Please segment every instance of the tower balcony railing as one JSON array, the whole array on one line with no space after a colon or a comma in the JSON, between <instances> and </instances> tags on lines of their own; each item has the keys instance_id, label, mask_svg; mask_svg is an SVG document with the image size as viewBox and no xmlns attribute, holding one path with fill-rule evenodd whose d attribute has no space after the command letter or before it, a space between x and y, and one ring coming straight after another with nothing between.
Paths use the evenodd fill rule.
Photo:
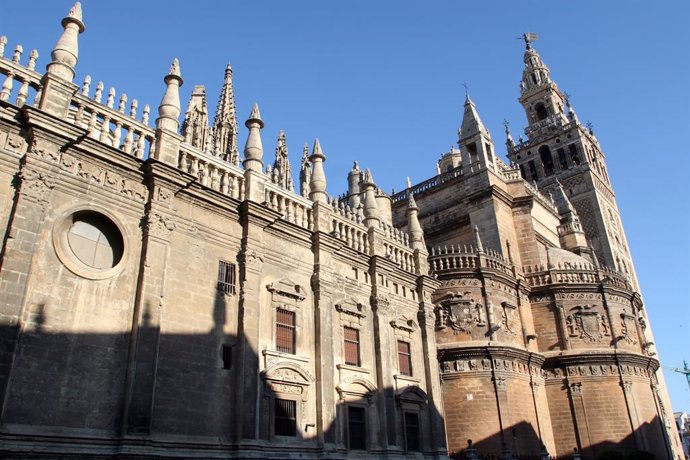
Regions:
<instances>
[{"instance_id":1,"label":"tower balcony railing","mask_svg":"<svg viewBox=\"0 0 690 460\"><path fill-rule=\"evenodd\" d=\"M462 166L460 166L451 170L433 177L397 193L393 194L392 197L393 203L396 203L408 200L409 194L416 195L414 196L435 188L457 177L463 176Z\"/></svg>"},{"instance_id":2,"label":"tower balcony railing","mask_svg":"<svg viewBox=\"0 0 690 460\"><path fill-rule=\"evenodd\" d=\"M569 263L561 264L545 266L541 265L527 266L523 268L524 277L527 283L531 287L540 287L559 284L575 285L588 284L605 284L624 289L629 290L633 289L626 275L607 267L595 267L594 265L586 263Z\"/></svg>"},{"instance_id":3,"label":"tower balcony railing","mask_svg":"<svg viewBox=\"0 0 690 460\"><path fill-rule=\"evenodd\" d=\"M472 272L482 269L488 269L503 273L513 277L518 276L518 271L514 265L497 252L491 249L478 248L471 245L446 245L442 246L432 247L428 260L431 274L437 275L448 274L471 271Z\"/></svg>"}]
</instances>

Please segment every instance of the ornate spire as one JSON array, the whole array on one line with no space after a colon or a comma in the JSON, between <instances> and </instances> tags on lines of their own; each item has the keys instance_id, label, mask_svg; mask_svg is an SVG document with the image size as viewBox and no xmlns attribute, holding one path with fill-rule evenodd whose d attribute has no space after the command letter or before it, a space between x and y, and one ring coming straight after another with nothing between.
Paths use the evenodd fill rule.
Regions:
<instances>
[{"instance_id":1,"label":"ornate spire","mask_svg":"<svg viewBox=\"0 0 690 460\"><path fill-rule=\"evenodd\" d=\"M203 150L206 146L207 138L209 129L208 122L208 112L207 108L205 87L202 85L196 85L193 90L186 110L185 117L182 127L182 134L185 138L186 143Z\"/></svg>"},{"instance_id":2,"label":"ornate spire","mask_svg":"<svg viewBox=\"0 0 690 460\"><path fill-rule=\"evenodd\" d=\"M258 104L255 103L248 119L246 120L245 125L249 130L249 134L245 146L244 151L245 159L243 163L245 170L250 170L260 172L263 170L263 163L262 159L263 155L263 148L260 134L260 130L264 127L264 123L261 119Z\"/></svg>"},{"instance_id":3,"label":"ornate spire","mask_svg":"<svg viewBox=\"0 0 690 460\"><path fill-rule=\"evenodd\" d=\"M309 159L309 150L306 141L303 148L303 153L301 161L300 176L300 195L304 197L309 197L310 193L310 184L312 171L311 166Z\"/></svg>"},{"instance_id":4,"label":"ornate spire","mask_svg":"<svg viewBox=\"0 0 690 460\"><path fill-rule=\"evenodd\" d=\"M168 73L164 79L166 86L166 91L158 108L159 117L156 122L156 128L165 129L176 132L179 127L179 116L181 112L179 93L179 88L183 83L180 70L179 62L176 57L173 61Z\"/></svg>"},{"instance_id":5,"label":"ornate spire","mask_svg":"<svg viewBox=\"0 0 690 460\"><path fill-rule=\"evenodd\" d=\"M51 53L52 62L47 67L47 72L70 82L74 79L74 68L78 61L78 34L84 32L85 27L82 21L82 10L80 2L76 2L67 15L62 21L63 32Z\"/></svg>"},{"instance_id":6,"label":"ornate spire","mask_svg":"<svg viewBox=\"0 0 690 460\"><path fill-rule=\"evenodd\" d=\"M215 143L214 148L219 156L235 165L239 165L239 156L237 143L238 129L232 78L233 72L230 64L228 64L226 69L224 82L221 91L213 125L214 141Z\"/></svg>"},{"instance_id":7,"label":"ornate spire","mask_svg":"<svg viewBox=\"0 0 690 460\"><path fill-rule=\"evenodd\" d=\"M288 190L294 191L291 169L288 156L288 148L286 144L286 137L284 131L280 130L278 135L277 146L275 152L275 160L273 166L273 182Z\"/></svg>"},{"instance_id":8,"label":"ornate spire","mask_svg":"<svg viewBox=\"0 0 690 460\"><path fill-rule=\"evenodd\" d=\"M314 143L311 156L309 158L313 166L309 188L310 188L310 193L309 198L314 202L328 203L328 196L326 192L326 179L323 167L323 164L326 158L322 151L318 137Z\"/></svg>"},{"instance_id":9,"label":"ornate spire","mask_svg":"<svg viewBox=\"0 0 690 460\"><path fill-rule=\"evenodd\" d=\"M463 118L461 126L458 133L459 137L459 142L461 142L472 136L480 133L485 135L486 137L490 138L489 132L485 127L477 111L476 106L469 96L467 94L465 101Z\"/></svg>"}]
</instances>

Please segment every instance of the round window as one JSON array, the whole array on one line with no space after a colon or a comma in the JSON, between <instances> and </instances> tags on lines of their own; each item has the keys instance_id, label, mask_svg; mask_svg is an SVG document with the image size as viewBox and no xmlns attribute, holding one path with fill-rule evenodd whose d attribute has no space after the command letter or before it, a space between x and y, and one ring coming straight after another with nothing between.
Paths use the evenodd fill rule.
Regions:
<instances>
[{"instance_id":1,"label":"round window","mask_svg":"<svg viewBox=\"0 0 690 460\"><path fill-rule=\"evenodd\" d=\"M105 216L91 212L81 212L73 215L73 221L68 231L67 238L69 246L72 252L79 261L91 268L102 270L115 267L121 259L123 254L123 238L117 226Z\"/></svg>"},{"instance_id":2,"label":"round window","mask_svg":"<svg viewBox=\"0 0 690 460\"><path fill-rule=\"evenodd\" d=\"M115 275L123 269L127 252L125 246L125 238L122 227L116 224L108 211L80 210L65 211L62 219L57 220L53 232L53 242L58 257L69 270L80 276L91 279L104 279Z\"/></svg>"}]
</instances>

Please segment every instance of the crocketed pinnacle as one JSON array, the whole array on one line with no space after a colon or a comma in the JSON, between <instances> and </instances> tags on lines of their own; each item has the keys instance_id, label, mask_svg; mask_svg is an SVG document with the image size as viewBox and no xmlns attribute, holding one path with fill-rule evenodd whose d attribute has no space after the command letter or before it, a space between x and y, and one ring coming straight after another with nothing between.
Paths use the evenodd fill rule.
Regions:
<instances>
[{"instance_id":1,"label":"crocketed pinnacle","mask_svg":"<svg viewBox=\"0 0 690 460\"><path fill-rule=\"evenodd\" d=\"M238 129L233 84L233 73L230 63L226 68L223 86L220 94L213 125L213 130L215 137L215 148L218 154L233 164L239 164L238 141L237 143Z\"/></svg>"}]
</instances>

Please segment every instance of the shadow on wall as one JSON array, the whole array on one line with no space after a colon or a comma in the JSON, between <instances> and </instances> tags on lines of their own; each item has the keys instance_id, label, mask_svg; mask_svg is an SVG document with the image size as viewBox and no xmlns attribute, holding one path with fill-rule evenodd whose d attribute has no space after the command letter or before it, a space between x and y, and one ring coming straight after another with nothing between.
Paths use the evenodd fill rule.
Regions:
<instances>
[{"instance_id":1,"label":"shadow on wall","mask_svg":"<svg viewBox=\"0 0 690 460\"><path fill-rule=\"evenodd\" d=\"M315 391L315 382L301 382L289 360L274 362L270 367L277 371L267 377L263 360L241 336L224 333L228 315L237 314L242 325L241 312L227 306L225 294L219 292L211 313L214 325L206 334L163 333L159 327L185 329L164 307L145 302L140 312L135 312L133 330L120 333L63 333L53 325L97 324L98 319L81 310L79 316L66 305L37 304L25 308L22 327L0 327L2 343L0 375L2 411L0 415L0 454L3 458L56 457L73 458L236 457L241 449L250 446L255 455L278 458L299 451L302 458L320 458L327 451L329 458L347 458L354 454L368 455L385 452L423 451L433 457L444 441L444 432L430 432L431 419L441 415L423 408L432 406L421 391L397 391L362 385L358 396L356 380L347 388L340 388L332 422L322 427L315 426L317 407L310 407L317 398L304 394ZM190 315L184 319L193 325L198 319Z\"/></svg>"},{"instance_id":2,"label":"shadow on wall","mask_svg":"<svg viewBox=\"0 0 690 460\"><path fill-rule=\"evenodd\" d=\"M651 423L646 422L630 435L618 442L608 441L595 444L580 451L574 447L572 454L557 456L550 455L542 446L542 453L537 455L521 453L532 449L540 444L538 437L530 424L524 422L510 427L505 431L510 435L502 437L499 433L478 442L467 441L469 447L459 452L450 452L450 457L457 460L470 460L474 459L493 460L505 459L528 460L568 459L579 460L647 460L672 458L669 450L664 446L656 446L660 452L666 451L666 455L660 456L637 448L636 444L642 436L647 436L660 430L660 420L656 417Z\"/></svg>"}]
</instances>

